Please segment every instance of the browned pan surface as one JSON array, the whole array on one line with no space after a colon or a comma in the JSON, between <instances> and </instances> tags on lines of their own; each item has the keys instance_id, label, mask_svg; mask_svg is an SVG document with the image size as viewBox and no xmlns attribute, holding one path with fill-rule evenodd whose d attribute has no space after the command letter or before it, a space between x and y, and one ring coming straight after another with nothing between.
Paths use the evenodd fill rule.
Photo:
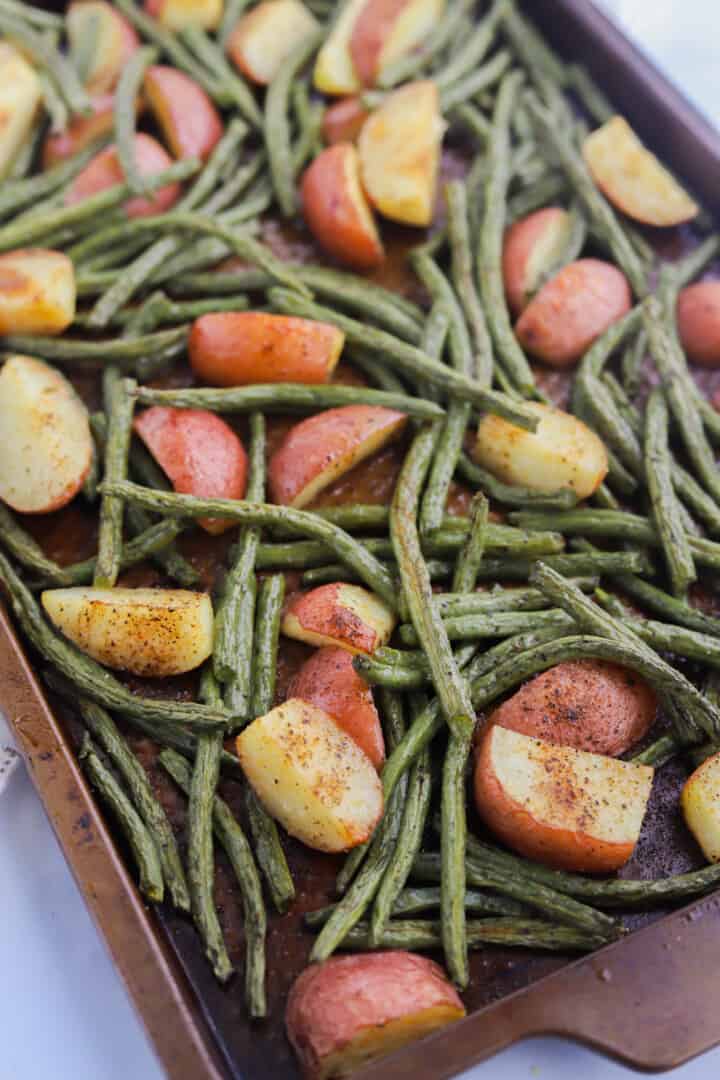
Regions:
<instances>
[{"instance_id":1,"label":"browned pan surface","mask_svg":"<svg viewBox=\"0 0 720 1080\"><path fill-rule=\"evenodd\" d=\"M152 914L144 908L75 765L72 751L79 731L72 716L57 704L51 714L5 618L0 621L0 705L13 723L37 787L81 889L171 1078L231 1076L257 1080L293 1078L298 1074L283 1032L283 1009L288 986L306 963L312 938L302 930L302 913L329 901L338 862L290 843L289 852L299 899L288 916L271 918L268 953L270 1019L252 1026L245 1017L240 976L226 990L216 985L190 923L164 908ZM720 961L718 902L710 898L582 961L492 948L472 955L472 980L466 999L471 1016L463 1024L364 1072L366 1076L436 1078L454 1074L524 1035L550 1031L578 1037L641 1066L661 1068L681 1062L720 1041L720 994L715 987ZM526 5L563 52L585 62L640 131L714 209L720 201L720 143L714 133L585 0L536 0ZM679 820L676 799L686 771L679 764L661 771L636 857L624 873L631 877L660 877L699 865L703 862ZM33 531L54 558L64 562L83 557L92 547L92 517L76 508L35 521ZM338 484L323 501L387 502L401 454L391 449ZM218 855L217 899L231 954L241 970L243 950L241 910L227 863ZM184 801L154 765L155 747L127 731L181 835L184 824ZM208 584L229 540L192 536L185 550L205 569ZM403 288L402 253L408 237L398 232L386 284ZM271 226L268 237L280 248L292 245L294 258L313 253L301 237L282 235ZM284 651L279 692L307 651L292 644ZM242 818L238 787L225 781L222 792ZM172 691L182 697L193 689L190 680L177 680ZM125 577L128 584L153 579L138 569ZM635 915L628 925L641 928L651 916ZM88 384L81 389L89 399L96 389ZM553 393L564 389L553 375ZM458 510L465 499L458 491Z\"/></svg>"}]
</instances>

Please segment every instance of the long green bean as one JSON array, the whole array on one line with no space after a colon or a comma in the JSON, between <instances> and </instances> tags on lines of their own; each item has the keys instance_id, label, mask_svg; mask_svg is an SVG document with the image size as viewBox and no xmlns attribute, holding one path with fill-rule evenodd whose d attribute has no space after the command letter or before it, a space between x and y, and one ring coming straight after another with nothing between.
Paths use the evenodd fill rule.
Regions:
<instances>
[{"instance_id":1,"label":"long green bean","mask_svg":"<svg viewBox=\"0 0 720 1080\"><path fill-rule=\"evenodd\" d=\"M134 51L123 66L115 93L114 108L114 132L118 159L131 192L140 195L146 194L147 190L146 181L139 171L135 155L136 102L142 86L144 76L149 66L156 62L159 50L150 46L144 46Z\"/></svg>"},{"instance_id":2,"label":"long green bean","mask_svg":"<svg viewBox=\"0 0 720 1080\"><path fill-rule=\"evenodd\" d=\"M39 574L47 582L60 586L72 584L72 575L68 570L47 557L33 537L23 529L7 507L0 502L0 544L23 566Z\"/></svg>"},{"instance_id":3,"label":"long green bean","mask_svg":"<svg viewBox=\"0 0 720 1080\"><path fill-rule=\"evenodd\" d=\"M0 8L0 31L23 46L40 66L45 69L66 102L71 112L78 115L88 115L92 110L91 101L85 89L80 82L74 69L62 52L41 33L34 29L25 21L15 17L5 8Z\"/></svg>"},{"instance_id":4,"label":"long green bean","mask_svg":"<svg viewBox=\"0 0 720 1080\"><path fill-rule=\"evenodd\" d=\"M418 349L381 330L368 326L328 308L307 301L285 289L273 288L268 294L271 301L278 309L287 313L329 322L344 331L348 342L381 354L385 362L408 374L412 378L420 378L436 386L447 395L471 400L481 408L501 416L515 424L528 430L536 430L537 416L505 395L480 386L477 382L428 357Z\"/></svg>"},{"instance_id":5,"label":"long green bean","mask_svg":"<svg viewBox=\"0 0 720 1080\"><path fill-rule=\"evenodd\" d=\"M465 543L458 556L453 577L452 588L452 593L468 593L474 590L480 566L485 549L489 507L489 503L484 494L480 493L474 497L472 507L471 526Z\"/></svg>"},{"instance_id":6,"label":"long green bean","mask_svg":"<svg viewBox=\"0 0 720 1080\"><path fill-rule=\"evenodd\" d=\"M251 714L256 717L262 715L272 707L274 701L277 670L277 655L280 626L285 589L285 580L283 575L279 574L265 578L260 586L257 609L254 651L253 680L252 679L253 692Z\"/></svg>"},{"instance_id":7,"label":"long green bean","mask_svg":"<svg viewBox=\"0 0 720 1080\"><path fill-rule=\"evenodd\" d=\"M272 383L230 388L198 388L161 390L145 387L138 388L137 399L143 405L170 405L176 408L199 408L221 413L240 413L268 409L279 412L297 412L312 411L353 404L376 405L405 412L421 419L437 419L443 416L443 409L437 404L415 397L362 387L337 385L325 386L312 386L299 383Z\"/></svg>"},{"instance_id":8,"label":"long green bean","mask_svg":"<svg viewBox=\"0 0 720 1080\"><path fill-rule=\"evenodd\" d=\"M646 408L645 451L645 470L652 508L652 516L662 547L673 591L678 596L684 596L689 585L697 579L693 555L679 514L672 479L672 468L668 440L669 417L664 395L660 389L655 389L650 395Z\"/></svg>"},{"instance_id":9,"label":"long green bean","mask_svg":"<svg viewBox=\"0 0 720 1080\"><path fill-rule=\"evenodd\" d=\"M79 706L83 722L111 760L125 784L135 807L154 841L162 869L163 878L175 908L184 912L190 912L190 895L176 840L171 825L161 804L155 795L145 770L127 744L108 712L91 702L80 699Z\"/></svg>"},{"instance_id":10,"label":"long green bean","mask_svg":"<svg viewBox=\"0 0 720 1080\"><path fill-rule=\"evenodd\" d=\"M467 923L467 944L470 949L476 949L488 945L563 952L591 951L604 943L607 939L571 927L554 925L545 921L511 917L485 918ZM442 938L442 924L421 920L393 920L384 931L380 945L384 948L412 950L435 950L440 947ZM361 951L375 947L370 945L366 924L360 923L348 932L342 943L344 949Z\"/></svg>"},{"instance_id":11,"label":"long green bean","mask_svg":"<svg viewBox=\"0 0 720 1080\"><path fill-rule=\"evenodd\" d=\"M214 832L229 859L241 890L244 914L246 951L245 968L245 993L250 1015L254 1018L263 1018L267 1011L265 995L265 944L267 919L258 872L246 837L227 804L216 794L212 807L212 819ZM159 761L173 779L187 793L191 790L191 773L188 764L179 754L167 749L160 752Z\"/></svg>"},{"instance_id":12,"label":"long green bean","mask_svg":"<svg viewBox=\"0 0 720 1080\"><path fill-rule=\"evenodd\" d=\"M110 368L106 371L105 382L107 396L108 430L105 451L104 474L105 480L110 483L123 480L127 475L129 446L131 434L134 400L133 396L134 384L125 380L116 368ZM114 586L120 570L124 508L122 500L104 492L101 502L97 557L93 579L94 586L98 588L110 588Z\"/></svg>"},{"instance_id":13,"label":"long green bean","mask_svg":"<svg viewBox=\"0 0 720 1080\"><path fill-rule=\"evenodd\" d=\"M188 25L181 30L179 36L181 41L198 60L215 84L215 95L220 103L237 108L253 127L257 129L262 128L262 116L254 96L245 80L228 62L224 52L209 36L205 30L195 25Z\"/></svg>"},{"instance_id":14,"label":"long green bean","mask_svg":"<svg viewBox=\"0 0 720 1080\"><path fill-rule=\"evenodd\" d=\"M89 735L85 733L79 755L79 760L91 783L111 811L126 838L139 872L139 886L142 893L153 903L162 903L164 896L163 874L156 846L145 824L116 779L101 759Z\"/></svg>"},{"instance_id":15,"label":"long green bean","mask_svg":"<svg viewBox=\"0 0 720 1080\"><path fill-rule=\"evenodd\" d=\"M506 302L501 265L503 239L507 216L507 191L509 182L510 120L522 82L522 73L515 71L505 76L496 100L488 151L488 176L485 189L485 206L480 241L477 270L484 307L495 346L513 384L526 396L532 396L535 388L534 380L526 358L514 335Z\"/></svg>"},{"instance_id":16,"label":"long green bean","mask_svg":"<svg viewBox=\"0 0 720 1080\"><path fill-rule=\"evenodd\" d=\"M295 189L289 118L289 97L292 84L318 47L325 33L319 28L306 34L285 60L269 85L266 96L264 118L265 143L274 190L282 214L286 217L292 216L296 210L297 197Z\"/></svg>"}]
</instances>

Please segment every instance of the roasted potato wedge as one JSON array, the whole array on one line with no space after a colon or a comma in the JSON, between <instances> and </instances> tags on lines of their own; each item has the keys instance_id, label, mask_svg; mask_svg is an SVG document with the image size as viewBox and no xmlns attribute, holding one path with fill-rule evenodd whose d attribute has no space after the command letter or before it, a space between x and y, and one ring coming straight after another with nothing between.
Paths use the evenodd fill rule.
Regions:
<instances>
[{"instance_id":1,"label":"roasted potato wedge","mask_svg":"<svg viewBox=\"0 0 720 1080\"><path fill-rule=\"evenodd\" d=\"M388 642L395 625L395 616L376 595L361 587L342 583L331 583L292 598L284 614L281 627L283 634L315 646L336 645L352 653L371 653Z\"/></svg>"}]
</instances>

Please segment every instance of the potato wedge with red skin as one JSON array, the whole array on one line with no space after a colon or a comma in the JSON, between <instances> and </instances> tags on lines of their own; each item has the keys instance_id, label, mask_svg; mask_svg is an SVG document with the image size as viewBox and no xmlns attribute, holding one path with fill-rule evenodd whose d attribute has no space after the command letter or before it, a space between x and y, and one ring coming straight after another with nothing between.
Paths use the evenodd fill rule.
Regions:
<instances>
[{"instance_id":1,"label":"potato wedge with red skin","mask_svg":"<svg viewBox=\"0 0 720 1080\"><path fill-rule=\"evenodd\" d=\"M332 325L302 318L258 312L227 312L207 314L196 319L190 333L188 345L191 367L200 378L211 385L222 386L294 382L314 385L328 382L341 354L344 343L344 333Z\"/></svg>"},{"instance_id":2,"label":"potato wedge with red skin","mask_svg":"<svg viewBox=\"0 0 720 1080\"><path fill-rule=\"evenodd\" d=\"M114 124L114 95L110 93L95 96L92 100L92 114L88 116L74 116L65 131L54 134L48 134L43 144L42 159L43 168L47 169L76 154L101 136L112 132Z\"/></svg>"},{"instance_id":3,"label":"potato wedge with red skin","mask_svg":"<svg viewBox=\"0 0 720 1080\"><path fill-rule=\"evenodd\" d=\"M348 1075L366 1063L390 1053L466 1016L463 1003L440 967L428 958L398 950L334 957L320 964L307 967L295 981L289 995L286 1012L286 1031L297 1055L306 1080L321 1080Z\"/></svg>"},{"instance_id":4,"label":"potato wedge with red skin","mask_svg":"<svg viewBox=\"0 0 720 1080\"><path fill-rule=\"evenodd\" d=\"M74 0L67 9L66 25L71 51L76 51L86 34L90 32L91 21L96 25L97 31L89 69L85 79L85 85L91 94L103 94L115 88L123 68L135 50L140 47L140 39L130 22L110 3L100 0Z\"/></svg>"},{"instance_id":5,"label":"potato wedge with red skin","mask_svg":"<svg viewBox=\"0 0 720 1080\"><path fill-rule=\"evenodd\" d=\"M35 358L17 355L9 357L0 370L0 445L3 449L0 459L0 499L20 513L48 513L66 506L80 490L90 470L93 454L93 440L90 432L88 411L67 379L58 370Z\"/></svg>"},{"instance_id":6,"label":"potato wedge with red skin","mask_svg":"<svg viewBox=\"0 0 720 1080\"><path fill-rule=\"evenodd\" d=\"M663 165L642 143L623 116L615 116L585 138L582 153L594 181L609 201L621 211L638 222L657 227L675 226L691 220L698 215L699 207Z\"/></svg>"},{"instance_id":7,"label":"potato wedge with red skin","mask_svg":"<svg viewBox=\"0 0 720 1080\"><path fill-rule=\"evenodd\" d=\"M348 142L337 144L322 151L303 174L301 189L304 217L313 235L322 248L345 265L358 270L368 270L378 267L385 259L385 253L372 211L363 191L360 179L359 157L354 145Z\"/></svg>"},{"instance_id":8,"label":"potato wedge with red skin","mask_svg":"<svg viewBox=\"0 0 720 1080\"><path fill-rule=\"evenodd\" d=\"M153 406L138 416L134 423L134 429L170 480L175 491L203 498L216 498L243 499L246 489L248 464L246 452L240 439L227 423L210 411ZM218 534L233 526L233 521L217 519L200 519L199 524L211 534Z\"/></svg>"},{"instance_id":9,"label":"potato wedge with red skin","mask_svg":"<svg viewBox=\"0 0 720 1080\"><path fill-rule=\"evenodd\" d=\"M563 368L573 365L607 329L629 312L632 305L632 293L628 282L623 273L612 264L597 259L582 259L568 265L544 285L525 308L515 327L515 333L522 347L551 366Z\"/></svg>"},{"instance_id":10,"label":"potato wedge with red skin","mask_svg":"<svg viewBox=\"0 0 720 1080\"><path fill-rule=\"evenodd\" d=\"M681 793L681 806L686 823L702 850L708 862L715 863L720 861L720 754L714 754L701 764L692 774L686 782Z\"/></svg>"},{"instance_id":11,"label":"potato wedge with red skin","mask_svg":"<svg viewBox=\"0 0 720 1080\"><path fill-rule=\"evenodd\" d=\"M317 27L317 22L307 7L299 0L262 0L262 2L243 15L236 24L227 44L227 53L237 68L250 80L259 85L268 85L281 68L287 57L306 35Z\"/></svg>"},{"instance_id":12,"label":"potato wedge with red skin","mask_svg":"<svg viewBox=\"0 0 720 1080\"><path fill-rule=\"evenodd\" d=\"M145 0L144 6L147 13L158 20L162 25L173 31L178 31L188 27L196 27L208 30L214 30L219 26L223 12L223 0Z\"/></svg>"},{"instance_id":13,"label":"potato wedge with red skin","mask_svg":"<svg viewBox=\"0 0 720 1080\"><path fill-rule=\"evenodd\" d=\"M114 143L102 151L76 176L65 195L65 205L73 205L124 181L124 175ZM180 183L170 183L147 197L141 196L131 198L123 205L128 218L138 218L160 214L170 209L181 195ZM169 168L173 161L162 146L152 137L144 133L137 133L134 138L135 160L141 176L152 176Z\"/></svg>"},{"instance_id":14,"label":"potato wedge with red skin","mask_svg":"<svg viewBox=\"0 0 720 1080\"><path fill-rule=\"evenodd\" d=\"M426 227L432 222L442 139L444 127L440 113L437 87L430 79L407 84L389 94L363 125L358 139L362 184L370 203L385 217L402 224Z\"/></svg>"},{"instance_id":15,"label":"potato wedge with red skin","mask_svg":"<svg viewBox=\"0 0 720 1080\"><path fill-rule=\"evenodd\" d=\"M299 698L312 704L326 712L356 743L379 770L385 757L384 740L378 712L375 705L371 688L355 671L351 654L342 648L330 646L318 649L303 665L292 679L287 692L288 698Z\"/></svg>"},{"instance_id":16,"label":"potato wedge with red skin","mask_svg":"<svg viewBox=\"0 0 720 1080\"><path fill-rule=\"evenodd\" d=\"M608 471L607 449L598 435L573 414L534 401L526 406L538 416L538 426L534 433L519 428L502 418L490 413L484 414L479 423L474 456L476 461L506 483L546 492L568 487L582 500L594 493L603 481Z\"/></svg>"},{"instance_id":17,"label":"potato wedge with red skin","mask_svg":"<svg viewBox=\"0 0 720 1080\"><path fill-rule=\"evenodd\" d=\"M327 410L309 417L292 427L269 463L269 485L273 501L298 508L304 507L326 487L384 446L402 431L407 421L405 414L379 406L351 405Z\"/></svg>"},{"instance_id":18,"label":"potato wedge with red skin","mask_svg":"<svg viewBox=\"0 0 720 1080\"><path fill-rule=\"evenodd\" d=\"M349 96L331 105L325 110L322 126L322 137L326 144L330 145L347 142L355 142L369 114L358 96Z\"/></svg>"},{"instance_id":19,"label":"potato wedge with red skin","mask_svg":"<svg viewBox=\"0 0 720 1080\"><path fill-rule=\"evenodd\" d=\"M330 95L344 95L356 93L361 89L361 83L352 61L349 44L354 24L367 0L350 0L342 9L327 38L318 52L313 72L313 80L315 88L322 93Z\"/></svg>"},{"instance_id":20,"label":"potato wedge with red skin","mask_svg":"<svg viewBox=\"0 0 720 1080\"><path fill-rule=\"evenodd\" d=\"M349 50L354 69L364 86L373 86L380 74L391 64L410 52L425 39L441 17L445 6L444 0L366 0L353 25L349 41Z\"/></svg>"},{"instance_id":21,"label":"potato wedge with red skin","mask_svg":"<svg viewBox=\"0 0 720 1080\"><path fill-rule=\"evenodd\" d=\"M48 249L31 248L12 251L0 256L0 334L24 334L59 335L72 323L75 316L76 288L74 265L64 253Z\"/></svg>"},{"instance_id":22,"label":"potato wedge with red skin","mask_svg":"<svg viewBox=\"0 0 720 1080\"><path fill-rule=\"evenodd\" d=\"M498 724L511 730L558 745L610 756L621 756L647 734L656 717L657 699L652 689L632 672L615 665L598 661L568 661L537 675L490 713L487 724Z\"/></svg>"},{"instance_id":23,"label":"potato wedge with red skin","mask_svg":"<svg viewBox=\"0 0 720 1080\"><path fill-rule=\"evenodd\" d=\"M281 629L283 635L317 646L337 646L352 654L371 654L389 640L395 625L395 616L376 595L361 587L339 582L321 586L292 598L283 615Z\"/></svg>"},{"instance_id":24,"label":"potato wedge with red skin","mask_svg":"<svg viewBox=\"0 0 720 1080\"><path fill-rule=\"evenodd\" d=\"M585 872L610 873L622 867L630 858L638 840L655 771L650 767L545 742L494 724L483 733L477 753L474 780L475 802L482 819L509 847L527 857L555 867Z\"/></svg>"},{"instance_id":25,"label":"potato wedge with red skin","mask_svg":"<svg viewBox=\"0 0 720 1080\"><path fill-rule=\"evenodd\" d=\"M514 315L519 315L542 283L547 270L555 265L567 242L572 228L572 218L566 210L556 207L550 207L535 212L514 223L505 233L503 252L503 274L506 294L509 306Z\"/></svg>"},{"instance_id":26,"label":"potato wedge with red skin","mask_svg":"<svg viewBox=\"0 0 720 1080\"><path fill-rule=\"evenodd\" d=\"M205 593L176 589L146 588L99 588L80 587L46 590L41 597L43 608L55 626L79 648L105 666L142 676L165 677L184 673L198 667L212 653L213 631L213 611L210 597Z\"/></svg>"},{"instance_id":27,"label":"potato wedge with red skin","mask_svg":"<svg viewBox=\"0 0 720 1080\"><path fill-rule=\"evenodd\" d=\"M679 294L677 306L677 318L679 335L683 348L692 362L701 366L711 368L720 367L720 281L709 280L696 283L686 287Z\"/></svg>"},{"instance_id":28,"label":"potato wedge with red skin","mask_svg":"<svg viewBox=\"0 0 720 1080\"><path fill-rule=\"evenodd\" d=\"M164 65L153 65L146 71L143 83L144 92L148 103L163 134L175 157L179 159L198 157L205 161L223 134L223 125L220 115L204 89L188 75L172 67Z\"/></svg>"},{"instance_id":29,"label":"potato wedge with red skin","mask_svg":"<svg viewBox=\"0 0 720 1080\"><path fill-rule=\"evenodd\" d=\"M366 841L371 835L382 814L383 804L382 786L377 773L369 759L329 715L305 701L290 699L249 725L236 740L237 753L246 778L269 814L281 823L288 833L315 850L330 852L345 851Z\"/></svg>"}]
</instances>

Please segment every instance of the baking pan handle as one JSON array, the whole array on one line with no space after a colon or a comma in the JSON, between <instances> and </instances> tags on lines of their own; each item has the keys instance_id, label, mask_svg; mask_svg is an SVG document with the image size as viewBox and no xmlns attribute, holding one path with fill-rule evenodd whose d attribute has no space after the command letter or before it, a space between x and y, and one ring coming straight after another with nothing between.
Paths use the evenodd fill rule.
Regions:
<instances>
[{"instance_id":1,"label":"baking pan handle","mask_svg":"<svg viewBox=\"0 0 720 1080\"><path fill-rule=\"evenodd\" d=\"M720 968L720 895L714 895L599 952L479 1012L425 1042L358 1074L358 1080L405 1080L412 1075L448 1078L482 1061L515 1042L533 1035L559 1035L584 1043L642 1069L662 1070L677 1066L718 1043L720 1035L717 1019L720 997L717 973Z\"/></svg>"}]
</instances>

